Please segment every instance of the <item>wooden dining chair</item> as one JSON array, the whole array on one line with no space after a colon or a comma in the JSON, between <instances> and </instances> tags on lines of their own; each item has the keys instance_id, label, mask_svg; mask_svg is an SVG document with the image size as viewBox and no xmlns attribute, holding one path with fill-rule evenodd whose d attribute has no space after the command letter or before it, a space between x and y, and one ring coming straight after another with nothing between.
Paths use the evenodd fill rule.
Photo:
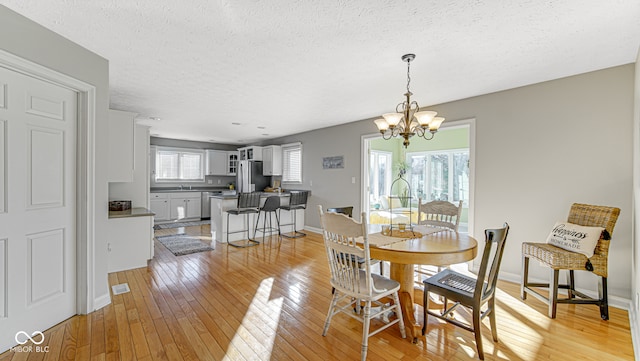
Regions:
<instances>
[{"instance_id":1,"label":"wooden dining chair","mask_svg":"<svg viewBox=\"0 0 640 361\"><path fill-rule=\"evenodd\" d=\"M447 228L457 232L459 227L462 209L462 200L459 201L457 205L447 201L431 201L423 204L419 199L418 210L418 224L433 227Z\"/></svg>"},{"instance_id":2,"label":"wooden dining chair","mask_svg":"<svg viewBox=\"0 0 640 361\"><path fill-rule=\"evenodd\" d=\"M354 206L347 206L343 207L339 207L327 208L327 212L332 213L346 214L348 217L352 217L353 210ZM380 260L372 259L371 262L372 265L377 264L379 265L379 273L380 275L384 275L384 262ZM358 263L361 267L364 263L364 260L359 258Z\"/></svg>"},{"instance_id":3,"label":"wooden dining chair","mask_svg":"<svg viewBox=\"0 0 640 361\"><path fill-rule=\"evenodd\" d=\"M481 330L481 320L489 316L493 341L498 343L495 313L495 293L500 265L509 228L506 222L502 228L485 230L485 246L477 276L475 278L461 274L450 269L446 269L423 281L424 285L423 303L425 312L422 332L425 336L428 322L428 316L433 316L474 333L479 358L484 361ZM448 316L460 305L472 309L472 322L468 324ZM436 293L444 298L442 313L436 313L429 310L429 293ZM448 308L448 301L454 301L452 306ZM484 305L488 305L485 311L481 309Z\"/></svg>"},{"instance_id":4,"label":"wooden dining chair","mask_svg":"<svg viewBox=\"0 0 640 361\"><path fill-rule=\"evenodd\" d=\"M400 307L398 292L400 285L397 281L372 273L366 218L365 214L361 214L361 223L341 214L323 212L322 206L318 206L322 228L325 247L331 275L330 283L335 289L325 322L322 335L326 336L333 316L341 312L362 322L363 328L361 347L361 360L365 361L368 347L368 338L398 322L402 338L406 338L406 333ZM370 320L389 311L395 311L397 318L385 324L370 332ZM363 301L365 305L362 313L353 313L354 305ZM388 306L379 300L388 297L392 297L394 305ZM356 259L364 259L364 267L359 267ZM372 304L381 307L372 314Z\"/></svg>"},{"instance_id":5,"label":"wooden dining chair","mask_svg":"<svg viewBox=\"0 0 640 361\"><path fill-rule=\"evenodd\" d=\"M418 206L418 225L438 228L449 229L458 232L462 209L462 200L459 201L457 205L447 201L431 201L424 204L420 198ZM422 287L422 278L429 276L441 271L448 266L440 266L436 268L428 265L415 265L414 270L416 276L414 280L418 287Z\"/></svg>"},{"instance_id":6,"label":"wooden dining chair","mask_svg":"<svg viewBox=\"0 0 640 361\"><path fill-rule=\"evenodd\" d=\"M574 203L571 207L567 222L581 226L598 227L604 228L596 245L593 256L589 258L582 254L569 251L547 243L532 243L526 242L522 244L522 254L523 258L522 267L521 297L524 301L528 293L548 304L548 315L551 319L556 317L557 303L582 304L593 304L599 306L602 320L609 320L607 286L608 264L608 252L611 236L620 212L620 208ZM599 298L593 298L575 290L574 270L591 272L599 277ZM541 264L551 269L550 283L537 283L529 282L528 275L530 259L536 260ZM567 279L567 284L559 284L559 270L568 270ZM558 288L568 289L568 298L558 298ZM546 297L535 290L535 288L548 288L550 297Z\"/></svg>"}]
</instances>

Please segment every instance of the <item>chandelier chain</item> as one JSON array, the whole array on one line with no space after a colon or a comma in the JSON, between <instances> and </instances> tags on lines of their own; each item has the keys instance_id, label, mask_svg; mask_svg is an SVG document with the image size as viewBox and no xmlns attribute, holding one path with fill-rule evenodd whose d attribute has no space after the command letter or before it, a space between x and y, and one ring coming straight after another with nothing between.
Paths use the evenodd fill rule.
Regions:
<instances>
[{"instance_id":1,"label":"chandelier chain","mask_svg":"<svg viewBox=\"0 0 640 361\"><path fill-rule=\"evenodd\" d=\"M409 94L410 90L410 79L411 81L410 74L410 62L412 61L407 61L407 91Z\"/></svg>"}]
</instances>

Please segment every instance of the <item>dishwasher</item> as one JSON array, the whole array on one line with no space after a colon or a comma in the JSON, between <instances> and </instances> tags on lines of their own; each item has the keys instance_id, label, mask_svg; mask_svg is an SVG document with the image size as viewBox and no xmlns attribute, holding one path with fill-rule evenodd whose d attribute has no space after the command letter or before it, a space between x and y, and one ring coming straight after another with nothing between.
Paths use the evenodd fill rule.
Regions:
<instances>
[{"instance_id":1,"label":"dishwasher","mask_svg":"<svg viewBox=\"0 0 640 361\"><path fill-rule=\"evenodd\" d=\"M221 193L219 192L201 192L201 218L202 220L206 220L210 219L211 215L210 202L210 196L213 195Z\"/></svg>"}]
</instances>

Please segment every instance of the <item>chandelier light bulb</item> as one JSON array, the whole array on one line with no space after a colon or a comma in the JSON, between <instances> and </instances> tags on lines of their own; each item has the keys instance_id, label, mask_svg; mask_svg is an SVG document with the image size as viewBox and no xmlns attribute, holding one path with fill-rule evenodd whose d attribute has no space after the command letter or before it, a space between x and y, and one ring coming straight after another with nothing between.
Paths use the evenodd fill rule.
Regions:
<instances>
[{"instance_id":1,"label":"chandelier light bulb","mask_svg":"<svg viewBox=\"0 0 640 361\"><path fill-rule=\"evenodd\" d=\"M403 118L403 114L399 113L385 113L387 114L383 114L383 117L389 125L389 126L394 127L398 125Z\"/></svg>"},{"instance_id":2,"label":"chandelier light bulb","mask_svg":"<svg viewBox=\"0 0 640 361\"><path fill-rule=\"evenodd\" d=\"M383 132L387 130L389 127L389 125L385 119L379 118L374 121L379 131Z\"/></svg>"}]
</instances>

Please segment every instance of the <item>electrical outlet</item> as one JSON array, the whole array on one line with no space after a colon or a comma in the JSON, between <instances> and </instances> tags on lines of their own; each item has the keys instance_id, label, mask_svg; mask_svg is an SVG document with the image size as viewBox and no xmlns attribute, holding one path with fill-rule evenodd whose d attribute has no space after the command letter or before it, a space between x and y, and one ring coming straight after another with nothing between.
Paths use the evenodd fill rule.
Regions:
<instances>
[{"instance_id":1,"label":"electrical outlet","mask_svg":"<svg viewBox=\"0 0 640 361\"><path fill-rule=\"evenodd\" d=\"M108 252L111 252L112 248L111 250L111 243L109 243L107 244L108 248L107 246Z\"/></svg>"},{"instance_id":2,"label":"electrical outlet","mask_svg":"<svg viewBox=\"0 0 640 361\"><path fill-rule=\"evenodd\" d=\"M313 183L310 179L309 184L311 186L313 186Z\"/></svg>"},{"instance_id":3,"label":"electrical outlet","mask_svg":"<svg viewBox=\"0 0 640 361\"><path fill-rule=\"evenodd\" d=\"M210 179L208 180L207 181L208 184L212 184L214 182Z\"/></svg>"},{"instance_id":4,"label":"electrical outlet","mask_svg":"<svg viewBox=\"0 0 640 361\"><path fill-rule=\"evenodd\" d=\"M351 179L351 183L354 184L356 183L356 177L352 177Z\"/></svg>"}]
</instances>

